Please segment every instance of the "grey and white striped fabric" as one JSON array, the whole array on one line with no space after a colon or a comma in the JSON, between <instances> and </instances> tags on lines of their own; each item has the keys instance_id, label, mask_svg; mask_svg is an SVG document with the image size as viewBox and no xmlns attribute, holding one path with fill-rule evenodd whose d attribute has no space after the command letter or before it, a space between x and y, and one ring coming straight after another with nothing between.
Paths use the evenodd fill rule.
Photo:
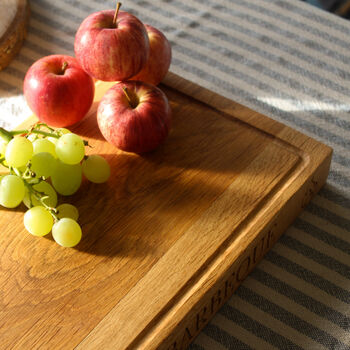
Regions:
<instances>
[{"instance_id":1,"label":"grey and white striped fabric","mask_svg":"<svg viewBox=\"0 0 350 350\"><path fill-rule=\"evenodd\" d=\"M127 0L122 8L131 12L145 22L153 25L163 31L171 41L173 49L172 71L184 77L297 129L333 147L334 151L332 166L327 184L214 318L189 347L194 350L253 349L350 349L350 74L350 22L296 0ZM31 19L28 37L20 53L12 64L0 74L0 114L3 125L13 127L29 114L21 94L24 75L30 64L42 56L54 53L73 54L73 41L76 30L83 19L90 13L101 9L114 8L115 0L31 0Z\"/></svg>"}]
</instances>

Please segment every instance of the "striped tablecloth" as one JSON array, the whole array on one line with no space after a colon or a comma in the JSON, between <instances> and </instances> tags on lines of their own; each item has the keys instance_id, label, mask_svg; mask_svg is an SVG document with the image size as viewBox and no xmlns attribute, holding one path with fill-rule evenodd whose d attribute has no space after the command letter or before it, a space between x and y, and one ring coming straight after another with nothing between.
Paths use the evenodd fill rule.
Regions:
<instances>
[{"instance_id":1,"label":"striped tablecloth","mask_svg":"<svg viewBox=\"0 0 350 350\"><path fill-rule=\"evenodd\" d=\"M235 293L191 345L192 350L254 349L350 349L350 117L350 22L320 10L297 0L127 0L122 9L131 12L145 22L153 25L163 31L171 41L173 50L172 71L184 77L299 130L333 147L334 156L327 184ZM24 75L31 63L43 56L54 53L73 54L74 35L81 21L90 13L101 9L114 8L115 0L30 0L32 12L28 37L20 53L12 64L0 74L0 123L12 128L30 113L21 94Z\"/></svg>"}]
</instances>

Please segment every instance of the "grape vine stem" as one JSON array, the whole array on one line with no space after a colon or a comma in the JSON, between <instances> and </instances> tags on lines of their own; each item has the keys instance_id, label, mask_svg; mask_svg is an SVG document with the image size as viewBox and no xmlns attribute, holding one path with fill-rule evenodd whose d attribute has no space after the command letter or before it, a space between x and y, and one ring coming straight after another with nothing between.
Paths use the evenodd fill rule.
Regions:
<instances>
[{"instance_id":1,"label":"grape vine stem","mask_svg":"<svg viewBox=\"0 0 350 350\"><path fill-rule=\"evenodd\" d=\"M15 135L29 134L31 133L35 134L38 134L49 137L59 138L60 136L55 133L46 132L41 130L34 129L32 130L17 130L9 132L14 136Z\"/></svg>"},{"instance_id":2,"label":"grape vine stem","mask_svg":"<svg viewBox=\"0 0 350 350\"><path fill-rule=\"evenodd\" d=\"M46 204L44 200L48 198L50 198L43 192L36 191L35 189L34 189L32 184L28 183L26 179L22 177L23 181L29 192L30 203L32 204L31 193L44 207L44 208L48 210L53 217L56 223L59 219L56 213L56 209L51 207Z\"/></svg>"}]
</instances>

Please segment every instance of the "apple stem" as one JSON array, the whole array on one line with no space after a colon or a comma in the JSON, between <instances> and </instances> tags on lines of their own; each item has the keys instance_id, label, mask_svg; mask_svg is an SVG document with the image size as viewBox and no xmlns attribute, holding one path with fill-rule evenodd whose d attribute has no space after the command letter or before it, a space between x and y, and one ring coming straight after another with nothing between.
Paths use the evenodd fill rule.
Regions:
<instances>
[{"instance_id":1,"label":"apple stem","mask_svg":"<svg viewBox=\"0 0 350 350\"><path fill-rule=\"evenodd\" d=\"M66 61L64 61L62 65L62 69L61 67L62 71L62 74L64 74L66 69L68 66L68 62Z\"/></svg>"},{"instance_id":2,"label":"apple stem","mask_svg":"<svg viewBox=\"0 0 350 350\"><path fill-rule=\"evenodd\" d=\"M122 4L119 2L117 2L116 8L113 20L113 24L116 28L117 26L117 18L119 10Z\"/></svg>"},{"instance_id":3,"label":"apple stem","mask_svg":"<svg viewBox=\"0 0 350 350\"><path fill-rule=\"evenodd\" d=\"M126 87L124 87L122 88L125 95L128 101L131 108L136 108L136 107L138 104L138 102L132 99L129 95L128 91Z\"/></svg>"}]
</instances>

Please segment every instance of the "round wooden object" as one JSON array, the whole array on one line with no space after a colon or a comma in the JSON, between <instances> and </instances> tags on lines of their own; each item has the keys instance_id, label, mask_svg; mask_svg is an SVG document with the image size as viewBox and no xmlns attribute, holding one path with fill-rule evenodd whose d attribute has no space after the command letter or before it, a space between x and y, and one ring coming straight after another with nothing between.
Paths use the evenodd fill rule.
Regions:
<instances>
[{"instance_id":1,"label":"round wooden object","mask_svg":"<svg viewBox=\"0 0 350 350\"><path fill-rule=\"evenodd\" d=\"M1 0L0 3L0 71L7 66L20 49L23 41L26 35L26 30L29 17L29 6L27 0Z\"/></svg>"}]
</instances>

